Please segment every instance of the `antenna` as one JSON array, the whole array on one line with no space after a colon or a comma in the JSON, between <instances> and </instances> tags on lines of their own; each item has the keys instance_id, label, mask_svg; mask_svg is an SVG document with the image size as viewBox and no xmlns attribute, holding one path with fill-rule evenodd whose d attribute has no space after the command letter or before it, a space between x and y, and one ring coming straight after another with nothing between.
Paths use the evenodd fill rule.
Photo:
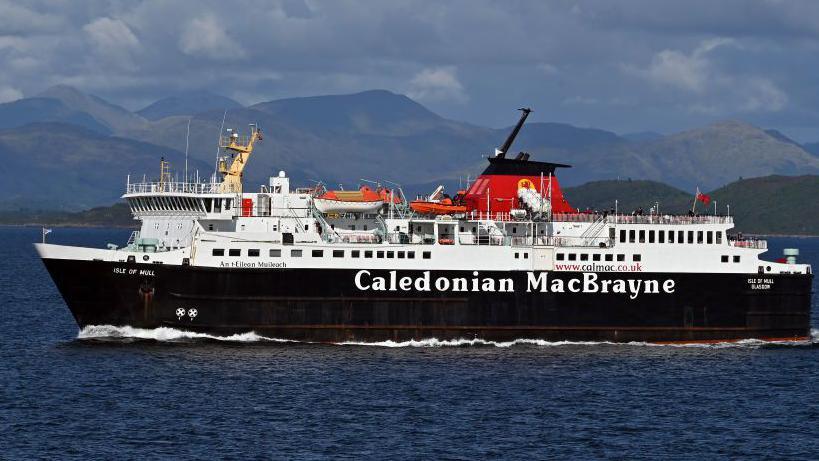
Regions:
<instances>
[{"instance_id":1,"label":"antenna","mask_svg":"<svg viewBox=\"0 0 819 461\"><path fill-rule=\"evenodd\" d=\"M185 156L185 164L184 175L185 177L184 182L187 183L188 181L188 159L189 143L189 139L191 119L189 118L187 125L186 141Z\"/></svg>"},{"instance_id":2,"label":"antenna","mask_svg":"<svg viewBox=\"0 0 819 461\"><path fill-rule=\"evenodd\" d=\"M216 159L215 163L214 174L214 179L218 171L219 153L221 148L220 143L221 145L221 138L224 127L226 117L227 109L225 109L219 132L217 139Z\"/></svg>"},{"instance_id":3,"label":"antenna","mask_svg":"<svg viewBox=\"0 0 819 461\"><path fill-rule=\"evenodd\" d=\"M530 112L533 111L529 108L520 108L519 110L522 112L521 117L516 125L503 144L500 148L496 149L496 158L504 158L518 134Z\"/></svg>"}]
</instances>

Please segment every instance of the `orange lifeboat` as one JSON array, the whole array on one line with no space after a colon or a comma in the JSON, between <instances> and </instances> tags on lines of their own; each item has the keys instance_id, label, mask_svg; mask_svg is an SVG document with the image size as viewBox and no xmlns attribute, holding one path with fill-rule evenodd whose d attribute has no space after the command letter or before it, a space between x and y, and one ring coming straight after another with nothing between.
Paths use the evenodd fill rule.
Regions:
<instances>
[{"instance_id":1,"label":"orange lifeboat","mask_svg":"<svg viewBox=\"0 0 819 461\"><path fill-rule=\"evenodd\" d=\"M384 203L383 198L367 186L363 186L357 191L343 191L341 190L329 191L314 199L314 203L317 209L323 213L341 213L345 212L368 213L375 213Z\"/></svg>"},{"instance_id":2,"label":"orange lifeboat","mask_svg":"<svg viewBox=\"0 0 819 461\"><path fill-rule=\"evenodd\" d=\"M466 207L461 205L454 204L452 200L448 198L445 198L439 201L421 201L419 200L410 202L410 207L415 211L421 214L442 215L458 214L466 212Z\"/></svg>"}]
</instances>

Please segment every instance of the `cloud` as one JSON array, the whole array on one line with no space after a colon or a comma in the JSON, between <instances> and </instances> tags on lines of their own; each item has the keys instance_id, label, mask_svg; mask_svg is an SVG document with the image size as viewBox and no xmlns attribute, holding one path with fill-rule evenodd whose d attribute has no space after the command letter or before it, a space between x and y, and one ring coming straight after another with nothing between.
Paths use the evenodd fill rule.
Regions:
<instances>
[{"instance_id":1,"label":"cloud","mask_svg":"<svg viewBox=\"0 0 819 461\"><path fill-rule=\"evenodd\" d=\"M10 87L4 86L6 87L0 87L0 103L11 102L23 98L23 93L17 89Z\"/></svg>"},{"instance_id":2,"label":"cloud","mask_svg":"<svg viewBox=\"0 0 819 461\"><path fill-rule=\"evenodd\" d=\"M408 96L421 101L451 101L465 103L468 99L463 87L457 77L457 69L453 66L443 66L445 67L427 68L422 70L414 76L410 82L409 87Z\"/></svg>"},{"instance_id":3,"label":"cloud","mask_svg":"<svg viewBox=\"0 0 819 461\"><path fill-rule=\"evenodd\" d=\"M716 38L701 42L689 55L676 50L666 49L661 51L654 56L651 63L647 69L639 69L635 72L655 84L668 85L694 92L701 92L705 90L708 83L713 80L713 71L708 55L713 50L721 46L734 45L735 41L728 38Z\"/></svg>"},{"instance_id":4,"label":"cloud","mask_svg":"<svg viewBox=\"0 0 819 461\"><path fill-rule=\"evenodd\" d=\"M139 40L127 24L121 20L105 17L101 17L83 26L83 30L91 44L99 56L104 58L110 63L127 68L133 68L133 54L141 50L141 45Z\"/></svg>"},{"instance_id":5,"label":"cloud","mask_svg":"<svg viewBox=\"0 0 819 461\"><path fill-rule=\"evenodd\" d=\"M17 3L6 1L0 1L0 35L28 35L43 32L53 32L58 30L63 24L62 18L50 14L40 13L24 7Z\"/></svg>"},{"instance_id":6,"label":"cloud","mask_svg":"<svg viewBox=\"0 0 819 461\"><path fill-rule=\"evenodd\" d=\"M220 60L229 59L235 60L244 58L247 54L242 47L226 33L223 25L213 15L207 15L192 20L186 24L179 41L179 49L186 54Z\"/></svg>"}]
</instances>

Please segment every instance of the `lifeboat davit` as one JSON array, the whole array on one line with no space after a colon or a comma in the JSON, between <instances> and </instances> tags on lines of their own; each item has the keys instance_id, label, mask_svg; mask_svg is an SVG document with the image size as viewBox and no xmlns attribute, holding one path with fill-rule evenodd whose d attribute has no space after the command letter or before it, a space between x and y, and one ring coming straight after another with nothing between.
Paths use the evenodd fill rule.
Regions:
<instances>
[{"instance_id":1,"label":"lifeboat davit","mask_svg":"<svg viewBox=\"0 0 819 461\"><path fill-rule=\"evenodd\" d=\"M362 186L358 191L345 191L341 190L329 191L314 199L314 204L319 211L323 213L344 213L348 212L361 213L373 213L379 210L384 203L383 198L367 186Z\"/></svg>"}]
</instances>

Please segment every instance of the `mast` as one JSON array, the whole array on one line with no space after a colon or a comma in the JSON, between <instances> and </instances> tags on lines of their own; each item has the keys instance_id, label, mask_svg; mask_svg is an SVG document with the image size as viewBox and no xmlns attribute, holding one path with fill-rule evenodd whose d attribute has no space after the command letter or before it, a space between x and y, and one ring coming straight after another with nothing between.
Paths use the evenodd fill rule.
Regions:
<instances>
[{"instance_id":1,"label":"mast","mask_svg":"<svg viewBox=\"0 0 819 461\"><path fill-rule=\"evenodd\" d=\"M512 145L530 112L533 111L529 108L521 108L519 109L522 113L520 118L516 125L505 141L503 145L498 149L496 149L496 158L505 158L505 156Z\"/></svg>"},{"instance_id":2,"label":"mast","mask_svg":"<svg viewBox=\"0 0 819 461\"><path fill-rule=\"evenodd\" d=\"M254 124L250 124L251 135L242 139L235 130L228 130L229 135L220 137L220 147L233 153L234 156L228 167L228 158L225 156L219 159L218 166L219 173L223 174L223 180L220 186L220 192L224 193L229 192L238 193L242 193L242 175L244 169L257 141L262 139L261 130Z\"/></svg>"}]
</instances>

